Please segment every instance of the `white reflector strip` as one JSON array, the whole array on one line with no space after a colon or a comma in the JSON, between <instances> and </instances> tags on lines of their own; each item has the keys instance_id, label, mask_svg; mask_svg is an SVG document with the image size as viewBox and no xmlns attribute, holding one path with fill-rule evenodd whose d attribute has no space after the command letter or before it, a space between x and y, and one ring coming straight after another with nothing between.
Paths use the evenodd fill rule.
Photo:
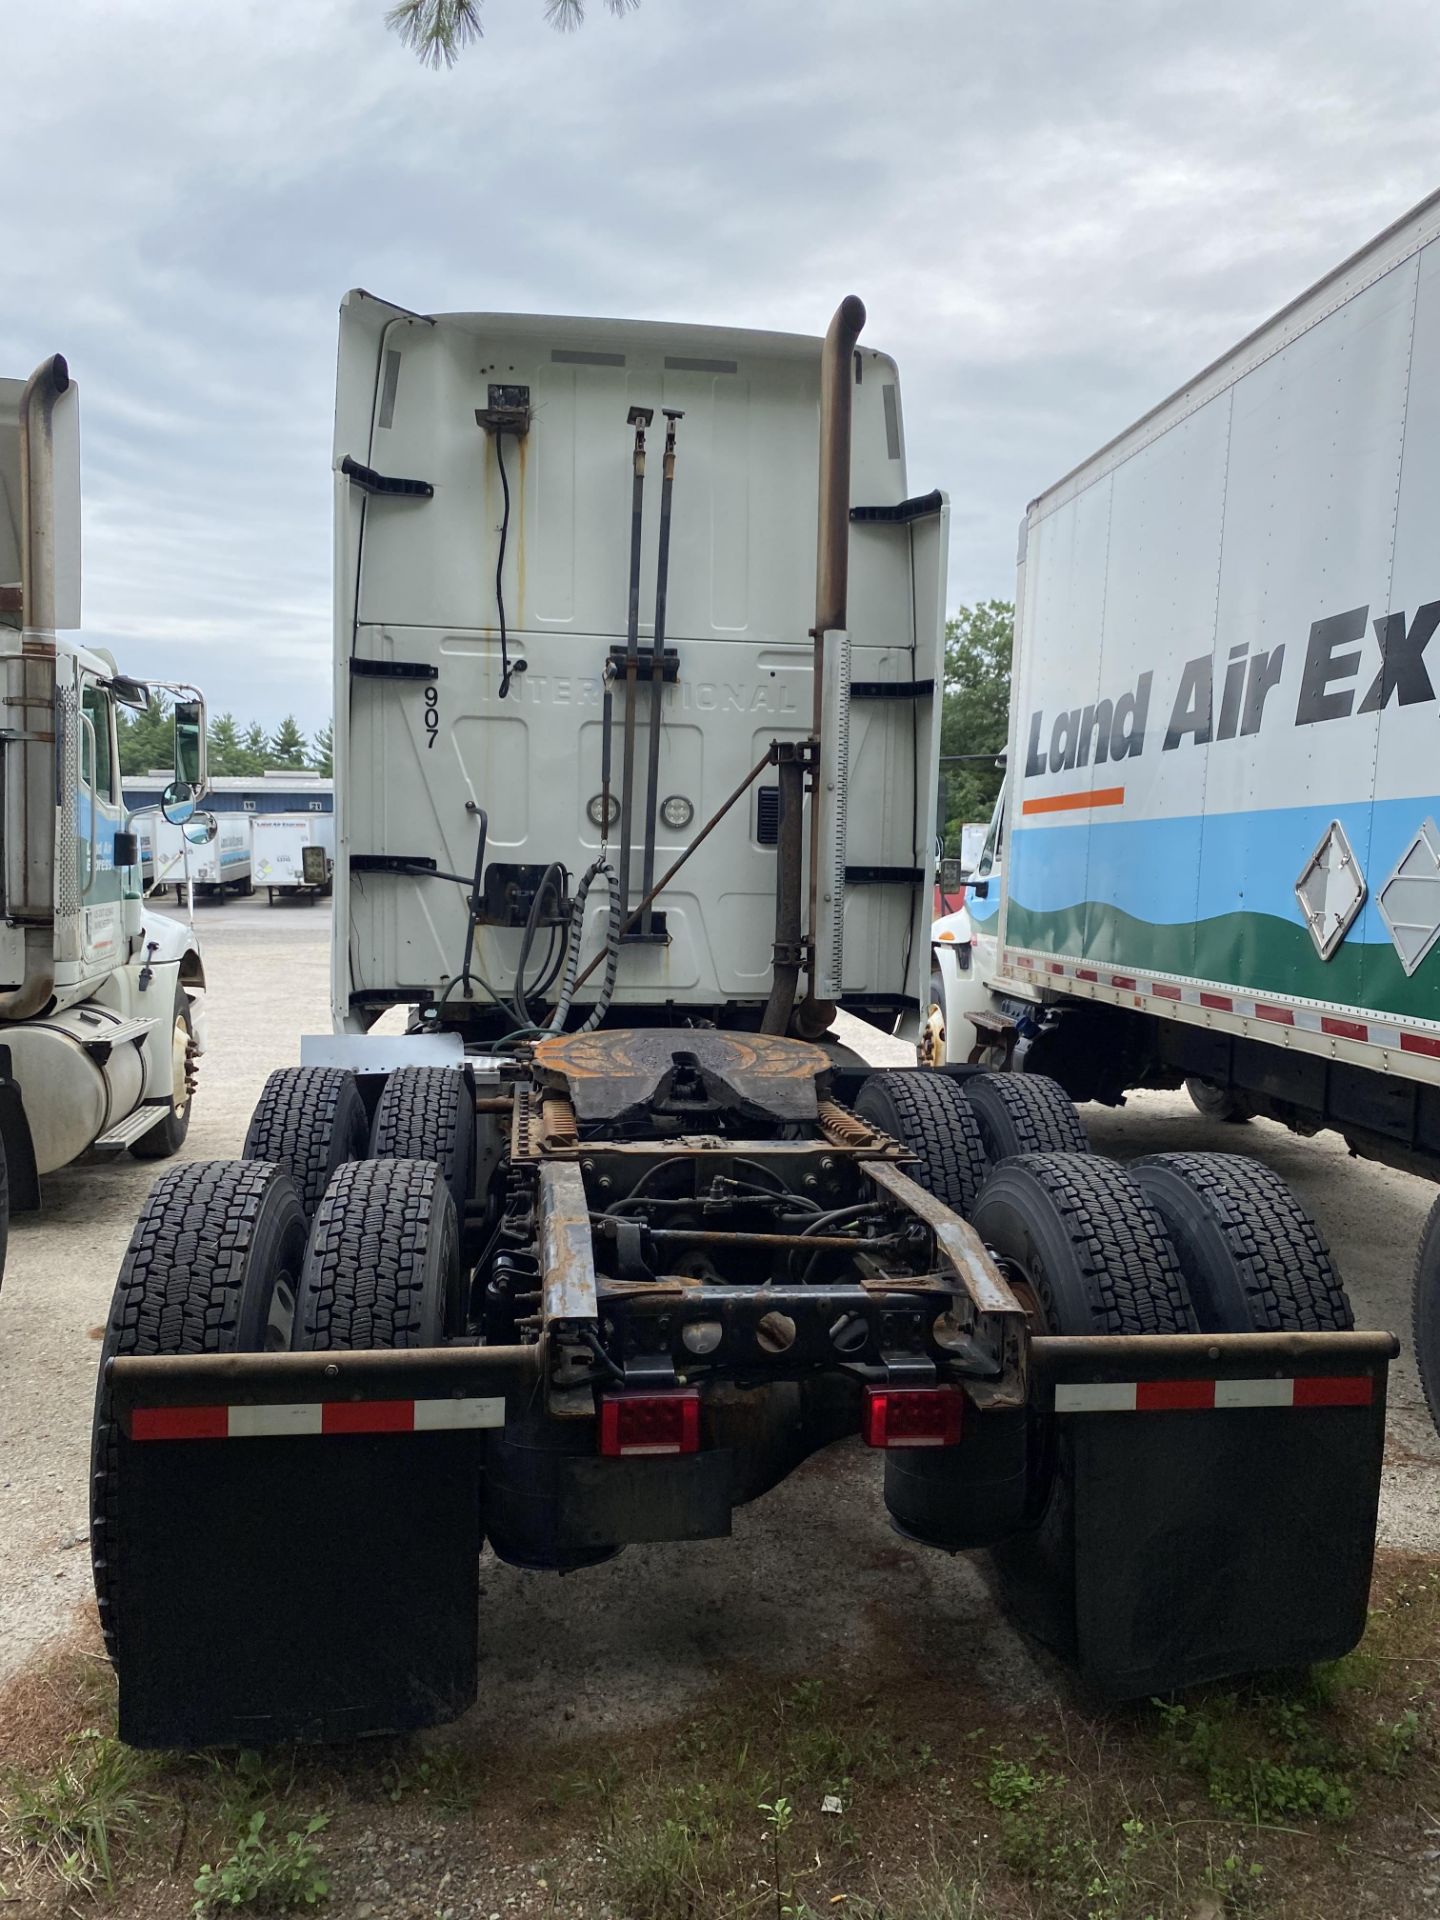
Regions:
<instances>
[{"instance_id":1,"label":"white reflector strip","mask_svg":"<svg viewBox=\"0 0 1440 1920\"><path fill-rule=\"evenodd\" d=\"M469 1396L418 1400L335 1401L263 1405L245 1404L135 1409L130 1418L130 1438L141 1441L300 1436L344 1437L359 1434L392 1434L500 1428L505 1424L504 1396Z\"/></svg>"},{"instance_id":2,"label":"white reflector strip","mask_svg":"<svg viewBox=\"0 0 1440 1920\"><path fill-rule=\"evenodd\" d=\"M1215 1386L1215 1408L1268 1406L1292 1407L1294 1403L1294 1381L1290 1379L1218 1380Z\"/></svg>"},{"instance_id":3,"label":"white reflector strip","mask_svg":"<svg viewBox=\"0 0 1440 1920\"><path fill-rule=\"evenodd\" d=\"M503 1397L419 1400L414 1403L414 1431L495 1428L503 1427L505 1420L505 1403Z\"/></svg>"},{"instance_id":4,"label":"white reflector strip","mask_svg":"<svg viewBox=\"0 0 1440 1920\"><path fill-rule=\"evenodd\" d=\"M1054 1405L1057 1413L1166 1412L1274 1408L1297 1409L1364 1407L1374 1404L1375 1384L1369 1375L1217 1380L1198 1378L1164 1378L1138 1383L1099 1383L1069 1382L1056 1384Z\"/></svg>"},{"instance_id":5,"label":"white reflector strip","mask_svg":"<svg viewBox=\"0 0 1440 1920\"><path fill-rule=\"evenodd\" d=\"M231 1405L228 1409L228 1438L283 1435L320 1434L322 1430L322 1405L318 1403L267 1405Z\"/></svg>"},{"instance_id":6,"label":"white reflector strip","mask_svg":"<svg viewBox=\"0 0 1440 1920\"><path fill-rule=\"evenodd\" d=\"M1056 1386L1055 1406L1056 1412L1085 1412L1134 1411L1136 1407L1136 1383L1063 1383Z\"/></svg>"}]
</instances>

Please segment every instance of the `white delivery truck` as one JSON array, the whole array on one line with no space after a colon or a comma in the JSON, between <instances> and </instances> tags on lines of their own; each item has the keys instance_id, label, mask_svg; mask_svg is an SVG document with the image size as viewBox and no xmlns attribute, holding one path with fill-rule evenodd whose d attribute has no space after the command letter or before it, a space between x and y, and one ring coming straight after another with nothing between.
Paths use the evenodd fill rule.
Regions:
<instances>
[{"instance_id":1,"label":"white delivery truck","mask_svg":"<svg viewBox=\"0 0 1440 1920\"><path fill-rule=\"evenodd\" d=\"M171 821L158 811L150 817L148 832L153 850L153 875L149 883L152 893L159 894L173 888L177 902L183 902L192 886L195 896L223 901L230 894L248 896L254 893L252 873L251 815L217 810L207 818L214 821L215 832L203 838L196 834L192 821Z\"/></svg>"},{"instance_id":2,"label":"white delivery truck","mask_svg":"<svg viewBox=\"0 0 1440 1920\"><path fill-rule=\"evenodd\" d=\"M149 689L119 673L111 656L65 636L80 625L80 493L78 389L57 355L27 380L0 379L0 884L0 1263L9 1210L39 1206L41 1176L67 1164L93 1145L124 1147L145 1158L174 1154L186 1137L200 1049L204 972L195 935L142 902L138 840L120 792L116 705L144 708ZM189 816L204 785L204 707L191 689L173 689L177 783L166 799L171 814Z\"/></svg>"},{"instance_id":3,"label":"white delivery truck","mask_svg":"<svg viewBox=\"0 0 1440 1920\"><path fill-rule=\"evenodd\" d=\"M1077 1099L1117 1102L1130 1087L1187 1085L1206 1114L1271 1117L1303 1133L1336 1129L1356 1152L1440 1176L1440 770L1436 744L1440 569L1434 531L1440 504L1440 196L1431 197L1035 501L1022 524L1007 791L966 900L976 943L968 971L935 943L949 1059L1020 1067L1055 1078ZM1440 1224L1432 1213L1416 1274L1416 1347L1432 1410L1440 1418Z\"/></svg>"},{"instance_id":4,"label":"white delivery truck","mask_svg":"<svg viewBox=\"0 0 1440 1920\"><path fill-rule=\"evenodd\" d=\"M1343 1652L1365 1624L1392 1337L1357 1331L1328 1258L1290 1287L1314 1228L1282 1185L1252 1167L1243 1219L1280 1265L1274 1313L1213 1333L1207 1295L1231 1249L1194 1170L1160 1167L1216 1231L1200 1250L1175 1242L1141 1180L1090 1152L1076 1111L1050 1086L1046 1152L1004 1160L986 1147L971 1089L1016 1077L870 1070L831 1031L836 1008L913 1031L928 974L947 511L943 495L909 492L897 367L859 339L864 307L847 299L823 340L700 326L486 314L419 315L359 293L342 310L336 434L336 876L333 1028L271 1074L239 1160L193 1163L156 1184L125 1256L101 1358L92 1484L95 1581L127 1741L157 1745L343 1736L452 1718L476 1694L481 1544L518 1566L570 1572L579 1629L587 1569L633 1543L725 1537L733 1515L822 1445L857 1434L885 1455L873 1492L916 1548L990 1548L1014 1614L1112 1692L1129 1695ZM403 1007L406 1032L371 1031Z\"/></svg>"},{"instance_id":5,"label":"white delivery truck","mask_svg":"<svg viewBox=\"0 0 1440 1920\"><path fill-rule=\"evenodd\" d=\"M335 838L334 813L310 812L256 813L250 816L252 884L266 888L271 906L278 898L328 897L333 889Z\"/></svg>"}]
</instances>

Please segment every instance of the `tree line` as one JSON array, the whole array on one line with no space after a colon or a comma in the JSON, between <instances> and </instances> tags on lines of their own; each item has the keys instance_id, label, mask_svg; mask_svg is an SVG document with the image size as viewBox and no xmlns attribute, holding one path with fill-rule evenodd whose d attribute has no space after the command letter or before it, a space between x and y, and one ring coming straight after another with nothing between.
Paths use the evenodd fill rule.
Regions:
<instances>
[{"instance_id":1,"label":"tree line","mask_svg":"<svg viewBox=\"0 0 1440 1920\"><path fill-rule=\"evenodd\" d=\"M326 775L333 775L333 727L329 723L308 739L292 715L287 714L271 734L257 721L242 727L233 714L225 712L210 718L207 729L208 767L211 776L257 776L270 769L310 770ZM135 777L173 764L173 732L169 701L153 694L144 712L116 711L121 777Z\"/></svg>"}]
</instances>

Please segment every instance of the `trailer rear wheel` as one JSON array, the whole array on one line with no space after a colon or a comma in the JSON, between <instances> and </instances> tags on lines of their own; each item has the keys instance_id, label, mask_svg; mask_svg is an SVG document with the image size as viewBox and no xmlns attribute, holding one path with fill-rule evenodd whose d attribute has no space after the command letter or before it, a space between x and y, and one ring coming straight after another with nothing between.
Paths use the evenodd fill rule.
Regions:
<instances>
[{"instance_id":1,"label":"trailer rear wheel","mask_svg":"<svg viewBox=\"0 0 1440 1920\"><path fill-rule=\"evenodd\" d=\"M370 1158L433 1160L440 1165L462 1226L469 1197L476 1113L467 1075L453 1068L402 1067L392 1072L386 1080L376 1110L369 1147Z\"/></svg>"},{"instance_id":2,"label":"trailer rear wheel","mask_svg":"<svg viewBox=\"0 0 1440 1920\"><path fill-rule=\"evenodd\" d=\"M108 1375L108 1361L120 1355L283 1351L289 1344L306 1241L306 1221L294 1182L280 1166L252 1161L194 1162L166 1171L152 1188L132 1234L115 1287L102 1348L92 1433L91 1544L95 1590L107 1648L114 1654L117 1599L114 1550L120 1524L119 1443Z\"/></svg>"},{"instance_id":3,"label":"trailer rear wheel","mask_svg":"<svg viewBox=\"0 0 1440 1920\"><path fill-rule=\"evenodd\" d=\"M333 1173L341 1164L365 1158L368 1138L368 1120L355 1076L345 1068L301 1068L278 1069L269 1076L251 1119L242 1151L245 1160L270 1161L283 1166L294 1177L307 1218L313 1218Z\"/></svg>"},{"instance_id":4,"label":"trailer rear wheel","mask_svg":"<svg viewBox=\"0 0 1440 1920\"><path fill-rule=\"evenodd\" d=\"M1418 1252L1412 1291L1412 1323L1415 1357L1424 1393L1433 1421L1440 1428L1440 1199L1436 1199L1427 1217Z\"/></svg>"},{"instance_id":5,"label":"trailer rear wheel","mask_svg":"<svg viewBox=\"0 0 1440 1920\"><path fill-rule=\"evenodd\" d=\"M1227 1088L1195 1077L1185 1079L1185 1090L1199 1114L1208 1119L1239 1124L1249 1120L1252 1116L1240 1097Z\"/></svg>"},{"instance_id":6,"label":"trailer rear wheel","mask_svg":"<svg viewBox=\"0 0 1440 1920\"><path fill-rule=\"evenodd\" d=\"M1042 1075L988 1072L969 1076L964 1083L965 1097L974 1109L990 1164L1015 1156L1036 1153L1090 1153L1089 1137L1076 1107L1057 1082Z\"/></svg>"},{"instance_id":7,"label":"trailer rear wheel","mask_svg":"<svg viewBox=\"0 0 1440 1920\"><path fill-rule=\"evenodd\" d=\"M441 1170L434 1160L383 1159L353 1162L339 1168L329 1183L315 1218L299 1292L294 1343L298 1350L346 1349L355 1350L434 1347L462 1329L463 1316L457 1216Z\"/></svg>"},{"instance_id":8,"label":"trailer rear wheel","mask_svg":"<svg viewBox=\"0 0 1440 1920\"><path fill-rule=\"evenodd\" d=\"M917 1183L958 1214L968 1217L987 1171L984 1145L974 1111L967 1104L960 1079L929 1069L887 1069L868 1075L853 1106L856 1113L920 1156L920 1165L912 1170Z\"/></svg>"},{"instance_id":9,"label":"trailer rear wheel","mask_svg":"<svg viewBox=\"0 0 1440 1920\"><path fill-rule=\"evenodd\" d=\"M1130 1171L1163 1221L1176 1251L1203 1332L1345 1331L1353 1327L1353 1312L1317 1224L1284 1180L1263 1164L1243 1156L1213 1153L1152 1155L1133 1164Z\"/></svg>"}]
</instances>

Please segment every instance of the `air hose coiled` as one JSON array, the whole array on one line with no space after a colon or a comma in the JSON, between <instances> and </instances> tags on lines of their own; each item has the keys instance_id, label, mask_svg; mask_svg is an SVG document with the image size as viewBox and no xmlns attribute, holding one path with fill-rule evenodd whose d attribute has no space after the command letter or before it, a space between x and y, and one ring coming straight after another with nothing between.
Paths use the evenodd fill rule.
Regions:
<instances>
[{"instance_id":1,"label":"air hose coiled","mask_svg":"<svg viewBox=\"0 0 1440 1920\"><path fill-rule=\"evenodd\" d=\"M577 983L588 893L594 880L603 875L606 883L609 906L606 939L606 963L598 998L587 1018L576 1031L589 1033L598 1027L608 1011L616 980L622 933L622 909L617 875L608 861L602 857L590 866L579 882L573 901L567 938L567 952L558 1000L547 1030L555 1034L564 1031Z\"/></svg>"}]
</instances>

